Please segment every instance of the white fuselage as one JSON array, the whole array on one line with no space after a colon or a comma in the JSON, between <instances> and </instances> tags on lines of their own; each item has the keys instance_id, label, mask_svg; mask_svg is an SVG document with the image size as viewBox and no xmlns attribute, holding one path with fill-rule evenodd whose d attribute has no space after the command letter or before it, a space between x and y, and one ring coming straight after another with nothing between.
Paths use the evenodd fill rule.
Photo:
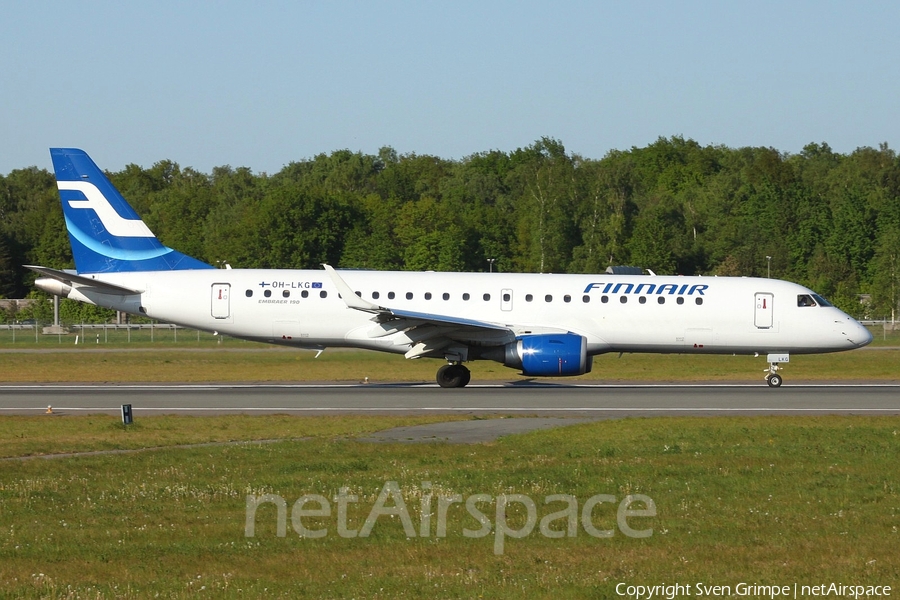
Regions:
<instances>
[{"instance_id":1,"label":"white fuselage","mask_svg":"<svg viewBox=\"0 0 900 600\"><path fill-rule=\"evenodd\" d=\"M586 337L588 354L611 352L718 353L820 353L852 349L867 344L872 336L856 321L833 306L798 306L798 297L814 293L795 283L772 279L699 277L355 271L340 271L340 276L362 299L387 308L498 324L518 335L548 331L567 331ZM370 313L348 307L324 270L207 270L123 272L91 276L124 287L143 291L140 295L115 296L80 287L69 293L71 297L173 323L250 340L310 348L344 346L405 354L416 341L407 331L382 329ZM484 332L484 344L503 343L504 333Z\"/></svg>"}]
</instances>

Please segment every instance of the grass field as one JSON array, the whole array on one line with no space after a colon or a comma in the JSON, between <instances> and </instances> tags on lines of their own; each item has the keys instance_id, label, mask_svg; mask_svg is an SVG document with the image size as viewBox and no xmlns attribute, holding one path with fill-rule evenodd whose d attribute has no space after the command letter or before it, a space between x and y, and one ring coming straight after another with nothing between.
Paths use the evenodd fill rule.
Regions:
<instances>
[{"instance_id":1,"label":"grass field","mask_svg":"<svg viewBox=\"0 0 900 600\"><path fill-rule=\"evenodd\" d=\"M130 342L125 341L125 331L87 332L88 344L74 344L74 335L34 337L20 333L15 344L11 340L11 332L0 330L0 383L47 382L192 382L215 381L231 382L352 381L432 381L443 361L432 359L407 360L400 356L365 351L327 350L317 359L312 351L288 349L186 330L162 330L152 334L146 329L132 332ZM595 357L593 373L563 381L761 381L766 364L763 357L699 355L650 355L614 353ZM885 332L877 327L874 344L862 350L827 355L793 356L783 372L787 381L847 380L900 380L900 331ZM522 380L516 371L492 362L479 361L468 364L474 380Z\"/></svg>"},{"instance_id":2,"label":"grass field","mask_svg":"<svg viewBox=\"0 0 900 600\"><path fill-rule=\"evenodd\" d=\"M0 326L0 349L71 348L78 346L117 348L154 347L209 348L266 347L260 344L191 329L161 325L154 327L147 325L140 326L90 325L72 324L66 326L70 333L57 335L45 335L41 333L43 326L39 324L35 333L35 326ZM900 329L893 330L878 325L868 327L874 337L871 347L900 347Z\"/></svg>"},{"instance_id":3,"label":"grass field","mask_svg":"<svg viewBox=\"0 0 900 600\"><path fill-rule=\"evenodd\" d=\"M239 597L380 598L616 598L616 585L691 584L732 586L744 582L772 585L868 584L900 587L900 418L832 417L688 418L623 419L561 428L472 445L363 443L354 439L385 428L469 417L294 417L290 416L142 417L126 430L114 416L0 417L0 597L48 598ZM294 381L432 381L440 361L354 351L327 351L317 360L312 352L287 350L222 338L192 339L179 333L179 340L150 339L95 344L0 342L0 382ZM594 373L572 380L762 381L765 359L742 356L606 355L595 358ZM821 356L794 356L784 372L787 380L900 380L900 342L876 337L875 348ZM342 488L359 500L347 505L347 527L359 531L388 482L396 482L417 535L408 536L400 517L380 516L368 537L341 537L336 497ZM474 505L492 525L485 537L466 537L463 532L481 527L463 503L446 508L446 535L437 536L438 496L465 498L482 493L486 500ZM530 531L524 504L511 502L507 528L529 532L523 538L503 537L503 552L498 554L497 498L515 493L534 500L536 515ZM318 540L299 536L291 516L296 500L312 493L331 502L331 516L297 518L304 527L327 532ZM619 502L638 493L654 501L657 515L629 517L627 525L653 533L645 539L625 536L616 515ZM565 507L563 502L543 503L551 495L574 496L574 537L549 538L538 523ZM263 503L256 511L254 536L247 537L247 501L265 494L286 501L286 536L278 536L276 505ZM472 362L473 380L518 380L517 372L494 363ZM589 536L581 510L588 499L602 493L611 498L592 509L587 524L614 533L609 539ZM130 453L89 454L44 460L33 455L122 450ZM556 517L546 531L567 533L567 519ZM422 514L427 514L427 537L421 536Z\"/></svg>"},{"instance_id":4,"label":"grass field","mask_svg":"<svg viewBox=\"0 0 900 600\"><path fill-rule=\"evenodd\" d=\"M431 359L407 360L401 356L362 351L327 351L318 358L311 351L278 349L259 345L243 344L237 347L187 348L144 347L128 349L67 348L63 350L0 352L0 382L189 382L220 381L224 382L361 381L367 378L372 382L417 381L433 382L435 373L443 361ZM764 357L737 356L608 354L595 357L593 372L578 378L567 378L559 381L762 381L766 365ZM824 355L793 356L782 372L787 382L817 380L900 380L900 350L883 348ZM514 370L492 362L478 361L469 364L474 381L485 380L517 381L524 378Z\"/></svg>"},{"instance_id":5,"label":"grass field","mask_svg":"<svg viewBox=\"0 0 900 600\"><path fill-rule=\"evenodd\" d=\"M0 418L3 456L20 456L42 448L54 451L104 449L222 440L290 438L279 442L158 449L139 453L0 461L0 597L159 597L460 598L614 598L616 585L691 584L728 585L744 582L771 585L900 585L900 419L856 417L671 418L606 421L532 433L474 445L414 445L361 443L352 438L366 432L426 419L383 417L146 417L127 431L112 416L48 417ZM320 539L299 537L289 517L285 537L278 536L275 505L258 507L253 537L246 537L247 495L278 494L290 510L301 496L314 493L332 501L342 487L359 498L347 510L346 527L358 531L389 480L397 483L417 534L408 537L400 518L378 517L369 537L339 536L336 502L330 516L298 519L305 528L326 530ZM544 505L547 495L574 495L580 511L586 499L601 493L615 498L593 508L589 524L614 533L609 539L590 536L579 518L574 537L548 538L536 526L523 538L506 537L502 554L496 553L498 496L519 493L535 501L538 521L561 509L561 503ZM477 505L494 527L485 537L465 537L462 531L481 527L462 504L447 508L446 535L438 537L433 517L426 537L420 536L422 496L429 491L435 497L424 506L434 514L437 496L485 494L488 500ZM655 502L656 516L630 517L628 526L653 533L642 539L625 536L617 524L616 506L628 494L643 494ZM523 504L512 503L507 518L509 529L527 531ZM548 530L566 531L566 519L556 519Z\"/></svg>"}]
</instances>

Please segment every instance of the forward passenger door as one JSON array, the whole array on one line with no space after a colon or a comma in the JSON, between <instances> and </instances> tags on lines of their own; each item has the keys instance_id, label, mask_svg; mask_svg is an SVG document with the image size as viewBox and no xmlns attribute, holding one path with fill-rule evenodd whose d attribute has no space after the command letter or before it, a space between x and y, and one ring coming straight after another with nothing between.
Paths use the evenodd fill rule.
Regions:
<instances>
[{"instance_id":1,"label":"forward passenger door","mask_svg":"<svg viewBox=\"0 0 900 600\"><path fill-rule=\"evenodd\" d=\"M754 323L757 328L762 329L769 329L773 327L773 303L774 297L772 293L755 293L755 312Z\"/></svg>"}]
</instances>

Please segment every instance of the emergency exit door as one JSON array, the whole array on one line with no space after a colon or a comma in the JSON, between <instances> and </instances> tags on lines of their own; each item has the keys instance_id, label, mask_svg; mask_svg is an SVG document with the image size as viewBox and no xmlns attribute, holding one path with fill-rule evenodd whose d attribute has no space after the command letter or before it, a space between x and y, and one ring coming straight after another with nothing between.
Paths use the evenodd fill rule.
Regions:
<instances>
[{"instance_id":1,"label":"emergency exit door","mask_svg":"<svg viewBox=\"0 0 900 600\"><path fill-rule=\"evenodd\" d=\"M224 283L213 283L211 290L211 314L213 318L220 319L228 319L230 316L230 284Z\"/></svg>"},{"instance_id":2,"label":"emergency exit door","mask_svg":"<svg viewBox=\"0 0 900 600\"><path fill-rule=\"evenodd\" d=\"M755 293L755 327L762 329L773 328L773 294L769 293Z\"/></svg>"}]
</instances>

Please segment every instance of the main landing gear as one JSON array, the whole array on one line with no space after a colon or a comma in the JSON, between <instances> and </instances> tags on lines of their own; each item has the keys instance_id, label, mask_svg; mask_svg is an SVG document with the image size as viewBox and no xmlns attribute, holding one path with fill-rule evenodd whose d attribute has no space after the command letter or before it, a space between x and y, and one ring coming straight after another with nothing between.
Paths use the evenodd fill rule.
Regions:
<instances>
[{"instance_id":1,"label":"main landing gear","mask_svg":"<svg viewBox=\"0 0 900 600\"><path fill-rule=\"evenodd\" d=\"M442 366L437 372L436 380L439 385L444 388L464 387L469 383L471 376L469 369L460 363L455 363Z\"/></svg>"}]
</instances>

